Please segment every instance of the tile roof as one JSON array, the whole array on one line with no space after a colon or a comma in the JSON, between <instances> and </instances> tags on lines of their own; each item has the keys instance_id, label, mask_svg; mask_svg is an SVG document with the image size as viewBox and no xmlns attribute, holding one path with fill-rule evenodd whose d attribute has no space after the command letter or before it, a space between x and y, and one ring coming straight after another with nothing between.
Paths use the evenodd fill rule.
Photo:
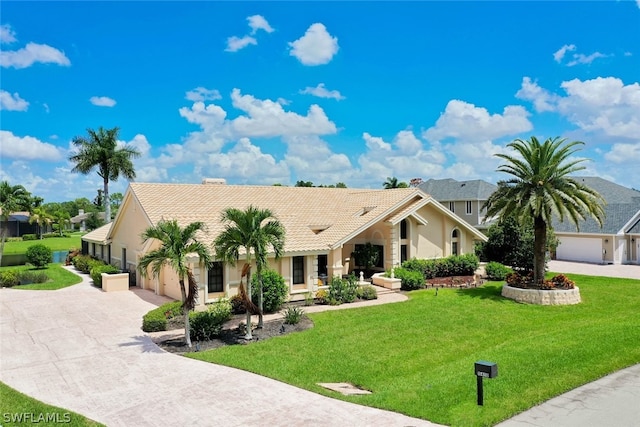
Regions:
<instances>
[{"instance_id":1,"label":"tile roof","mask_svg":"<svg viewBox=\"0 0 640 427\"><path fill-rule=\"evenodd\" d=\"M207 224L207 231L200 237L203 243L210 244L224 228L220 220L222 210L231 207L245 210L249 205L270 209L286 229L285 252L295 252L328 250L361 231L362 227L384 220L397 210L402 209L427 197L423 192L415 188L384 190L298 187L198 184L131 183L128 191L138 200L144 212L153 225L162 219L176 219L182 227L197 220Z\"/></svg>"},{"instance_id":2,"label":"tile roof","mask_svg":"<svg viewBox=\"0 0 640 427\"><path fill-rule=\"evenodd\" d=\"M419 185L419 188L433 197L439 202L448 201L487 200L492 193L497 189L497 186L482 180L458 181L454 179L449 178L445 179L430 179Z\"/></svg>"},{"instance_id":3,"label":"tile roof","mask_svg":"<svg viewBox=\"0 0 640 427\"><path fill-rule=\"evenodd\" d=\"M107 243L108 239L107 238L112 226L113 222L110 222L82 236L82 240L94 243L98 243L103 245Z\"/></svg>"}]
</instances>

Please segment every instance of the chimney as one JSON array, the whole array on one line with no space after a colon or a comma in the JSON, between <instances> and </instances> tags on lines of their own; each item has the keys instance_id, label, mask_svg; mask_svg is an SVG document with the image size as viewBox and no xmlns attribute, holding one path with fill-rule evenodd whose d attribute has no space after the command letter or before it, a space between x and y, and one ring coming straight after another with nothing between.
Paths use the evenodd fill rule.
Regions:
<instances>
[{"instance_id":1,"label":"chimney","mask_svg":"<svg viewBox=\"0 0 640 427\"><path fill-rule=\"evenodd\" d=\"M223 178L205 178L202 180L202 184L207 185L226 185L226 180Z\"/></svg>"},{"instance_id":2,"label":"chimney","mask_svg":"<svg viewBox=\"0 0 640 427\"><path fill-rule=\"evenodd\" d=\"M84 213L84 209L79 209L78 214L79 215L85 214Z\"/></svg>"}]
</instances>

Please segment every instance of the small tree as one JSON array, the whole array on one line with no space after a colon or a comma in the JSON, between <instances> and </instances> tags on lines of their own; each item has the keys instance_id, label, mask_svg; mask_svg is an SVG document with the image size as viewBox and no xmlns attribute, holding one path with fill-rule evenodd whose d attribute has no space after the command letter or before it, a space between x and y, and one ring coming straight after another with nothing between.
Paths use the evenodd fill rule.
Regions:
<instances>
[{"instance_id":1,"label":"small tree","mask_svg":"<svg viewBox=\"0 0 640 427\"><path fill-rule=\"evenodd\" d=\"M52 250L47 246L43 244L36 244L31 246L27 249L26 254L27 262L35 267L39 269L46 267L48 263L52 262Z\"/></svg>"}]
</instances>

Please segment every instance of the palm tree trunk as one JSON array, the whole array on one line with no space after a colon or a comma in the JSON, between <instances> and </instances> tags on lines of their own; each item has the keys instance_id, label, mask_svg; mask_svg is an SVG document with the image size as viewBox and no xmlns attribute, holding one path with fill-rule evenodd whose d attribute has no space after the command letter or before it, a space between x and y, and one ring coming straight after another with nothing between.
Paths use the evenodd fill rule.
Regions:
<instances>
[{"instance_id":1,"label":"palm tree trunk","mask_svg":"<svg viewBox=\"0 0 640 427\"><path fill-rule=\"evenodd\" d=\"M251 318L252 314L250 309L251 308L247 307L246 320L246 333L244 338L247 340L252 340L252 329ZM249 267L247 271L247 290L248 298L251 299L251 268ZM248 259L249 264L251 259Z\"/></svg>"},{"instance_id":2,"label":"palm tree trunk","mask_svg":"<svg viewBox=\"0 0 640 427\"><path fill-rule=\"evenodd\" d=\"M181 277L179 281L182 298L183 306L183 310L185 330L185 343L190 349L192 346L190 335L190 330L189 313L190 311L186 304L187 297L185 287L184 277Z\"/></svg>"},{"instance_id":3,"label":"palm tree trunk","mask_svg":"<svg viewBox=\"0 0 640 427\"><path fill-rule=\"evenodd\" d=\"M537 285L541 283L544 279L545 272L546 250L547 227L546 223L542 217L540 215L534 219L534 283Z\"/></svg>"},{"instance_id":4,"label":"palm tree trunk","mask_svg":"<svg viewBox=\"0 0 640 427\"><path fill-rule=\"evenodd\" d=\"M109 194L108 183L109 185L108 177L103 178L103 202L105 209L105 223L107 223L111 222L111 212L109 198Z\"/></svg>"},{"instance_id":5,"label":"palm tree trunk","mask_svg":"<svg viewBox=\"0 0 640 427\"><path fill-rule=\"evenodd\" d=\"M259 313L259 319L257 327L259 329L263 328L263 282L261 268L258 264L257 269L257 271L259 287L259 296L258 301Z\"/></svg>"}]
</instances>

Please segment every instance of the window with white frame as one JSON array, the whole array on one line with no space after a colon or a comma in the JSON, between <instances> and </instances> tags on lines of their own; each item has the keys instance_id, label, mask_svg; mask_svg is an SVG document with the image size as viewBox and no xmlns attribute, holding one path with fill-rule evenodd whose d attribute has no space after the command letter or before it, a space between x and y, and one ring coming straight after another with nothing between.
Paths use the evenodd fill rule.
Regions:
<instances>
[{"instance_id":1,"label":"window with white frame","mask_svg":"<svg viewBox=\"0 0 640 427\"><path fill-rule=\"evenodd\" d=\"M294 256L292 264L293 270L293 285L301 284L305 284L305 274L304 270L305 258L304 256Z\"/></svg>"},{"instance_id":2,"label":"window with white frame","mask_svg":"<svg viewBox=\"0 0 640 427\"><path fill-rule=\"evenodd\" d=\"M449 207L450 211L455 213L455 202L451 201L450 203L449 201Z\"/></svg>"},{"instance_id":3,"label":"window with white frame","mask_svg":"<svg viewBox=\"0 0 640 427\"><path fill-rule=\"evenodd\" d=\"M466 213L467 215L471 215L472 213L472 201L466 201Z\"/></svg>"}]
</instances>

